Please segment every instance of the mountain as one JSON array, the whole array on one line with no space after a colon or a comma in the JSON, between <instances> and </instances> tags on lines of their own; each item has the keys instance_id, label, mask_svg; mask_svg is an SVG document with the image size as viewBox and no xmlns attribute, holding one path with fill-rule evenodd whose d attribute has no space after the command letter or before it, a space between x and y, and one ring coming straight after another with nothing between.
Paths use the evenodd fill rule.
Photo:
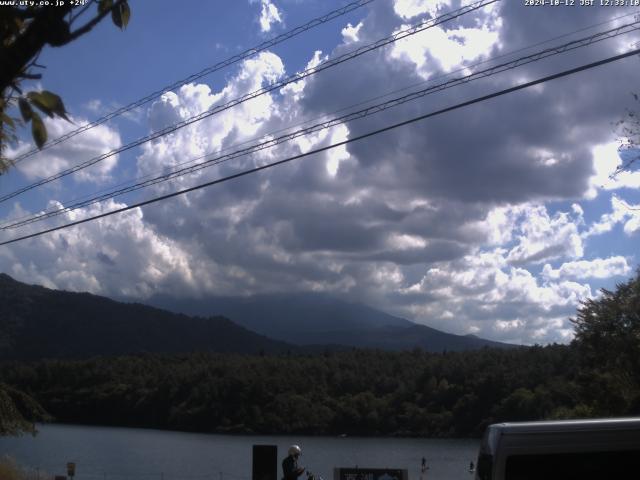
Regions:
<instances>
[{"instance_id":1,"label":"mountain","mask_svg":"<svg viewBox=\"0 0 640 480\"><path fill-rule=\"evenodd\" d=\"M294 294L259 295L248 297L212 297L200 300L181 300L166 296L155 296L148 301L152 305L176 312L192 315L224 315L238 324L258 333L293 344L311 346L326 344L389 350L407 350L419 347L432 352L468 350L486 347L510 348L514 345L490 341L471 335L462 336L448 333L379 311L367 306L346 302L323 294L306 293Z\"/></svg>"},{"instance_id":2,"label":"mountain","mask_svg":"<svg viewBox=\"0 0 640 480\"><path fill-rule=\"evenodd\" d=\"M117 355L142 352L175 353L198 351L208 351L246 353L295 351L296 347L252 332L220 316L206 318L186 316L135 303L124 303L91 294L51 290L43 287L28 285L16 281L6 274L0 274L0 360L14 359L59 358L78 358L102 355Z\"/></svg>"}]
</instances>

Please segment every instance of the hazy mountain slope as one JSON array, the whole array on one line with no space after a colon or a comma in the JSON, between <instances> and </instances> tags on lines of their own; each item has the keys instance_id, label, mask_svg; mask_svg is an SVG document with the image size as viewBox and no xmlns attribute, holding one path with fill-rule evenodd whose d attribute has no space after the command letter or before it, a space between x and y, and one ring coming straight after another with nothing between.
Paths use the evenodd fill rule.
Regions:
<instances>
[{"instance_id":1,"label":"hazy mountain slope","mask_svg":"<svg viewBox=\"0 0 640 480\"><path fill-rule=\"evenodd\" d=\"M374 327L391 326L409 327L415 323L385 313L366 306L350 303L322 294L307 293L297 294L258 295L249 297L212 297L200 300L182 300L164 296L153 297L147 302L157 307L180 313L191 315L223 315L254 331L280 338L287 336L298 340L299 334L291 335L291 332L309 334L317 332L350 329L366 329Z\"/></svg>"},{"instance_id":2,"label":"hazy mountain slope","mask_svg":"<svg viewBox=\"0 0 640 480\"><path fill-rule=\"evenodd\" d=\"M480 349L485 346L508 347L512 345L486 340L473 336L460 336L447 333L397 317L385 313L367 306L350 303L321 294L280 294L248 297L215 297L199 300L177 300L167 296L150 298L150 304L176 312L201 315L222 315L247 328L272 338L300 345L313 345L326 344L395 350L411 349L418 346L429 351Z\"/></svg>"}]
</instances>

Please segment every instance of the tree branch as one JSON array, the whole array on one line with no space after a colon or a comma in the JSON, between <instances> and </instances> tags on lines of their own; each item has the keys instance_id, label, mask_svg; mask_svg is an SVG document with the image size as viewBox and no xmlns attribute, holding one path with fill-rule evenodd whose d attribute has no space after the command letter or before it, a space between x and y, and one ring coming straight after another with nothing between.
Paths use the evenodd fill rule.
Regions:
<instances>
[{"instance_id":1,"label":"tree branch","mask_svg":"<svg viewBox=\"0 0 640 480\"><path fill-rule=\"evenodd\" d=\"M99 14L90 21L83 26L71 33L69 37L69 41L75 40L77 38L87 33L93 29L103 18L109 14L116 8L120 6L125 0L117 0L112 6L112 7Z\"/></svg>"}]
</instances>

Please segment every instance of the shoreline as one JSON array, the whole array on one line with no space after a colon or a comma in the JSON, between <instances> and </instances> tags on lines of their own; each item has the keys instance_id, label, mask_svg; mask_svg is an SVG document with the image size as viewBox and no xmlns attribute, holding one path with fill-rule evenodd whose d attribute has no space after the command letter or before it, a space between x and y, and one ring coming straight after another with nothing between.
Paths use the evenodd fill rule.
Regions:
<instances>
[{"instance_id":1,"label":"shoreline","mask_svg":"<svg viewBox=\"0 0 640 480\"><path fill-rule=\"evenodd\" d=\"M416 440L420 439L435 440L481 440L481 436L429 436L412 434L409 432L399 432L392 434L377 433L370 435L363 434L337 433L291 432L269 433L250 431L252 430L241 431L229 429L224 429L213 431L180 430L149 426L139 425L88 423L62 421L60 422L36 423L36 430L43 426L61 426L97 428L129 429L173 433L184 433L202 435L216 435L234 437L250 436L265 437L290 437L294 436L315 438L358 439L403 439Z\"/></svg>"}]
</instances>

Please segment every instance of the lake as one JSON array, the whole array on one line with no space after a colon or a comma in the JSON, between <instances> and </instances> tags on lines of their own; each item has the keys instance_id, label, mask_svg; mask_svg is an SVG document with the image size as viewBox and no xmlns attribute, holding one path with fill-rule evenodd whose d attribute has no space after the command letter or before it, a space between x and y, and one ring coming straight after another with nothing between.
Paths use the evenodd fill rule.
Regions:
<instances>
[{"instance_id":1,"label":"lake","mask_svg":"<svg viewBox=\"0 0 640 480\"><path fill-rule=\"evenodd\" d=\"M426 457L429 468L424 480L451 479L473 479L467 470L470 461L476 461L479 440L439 439L281 436L216 435L140 429L50 424L40 426L37 437L0 438L0 455L9 454L22 465L32 468L44 478L43 473L65 475L67 462L76 462L76 480L251 480L252 446L256 444L269 444L278 446L278 466L291 443L298 443L304 452L298 463L326 480L333 480L333 467L351 467L406 468L409 472L409 480L420 480L420 465L422 457Z\"/></svg>"}]
</instances>

